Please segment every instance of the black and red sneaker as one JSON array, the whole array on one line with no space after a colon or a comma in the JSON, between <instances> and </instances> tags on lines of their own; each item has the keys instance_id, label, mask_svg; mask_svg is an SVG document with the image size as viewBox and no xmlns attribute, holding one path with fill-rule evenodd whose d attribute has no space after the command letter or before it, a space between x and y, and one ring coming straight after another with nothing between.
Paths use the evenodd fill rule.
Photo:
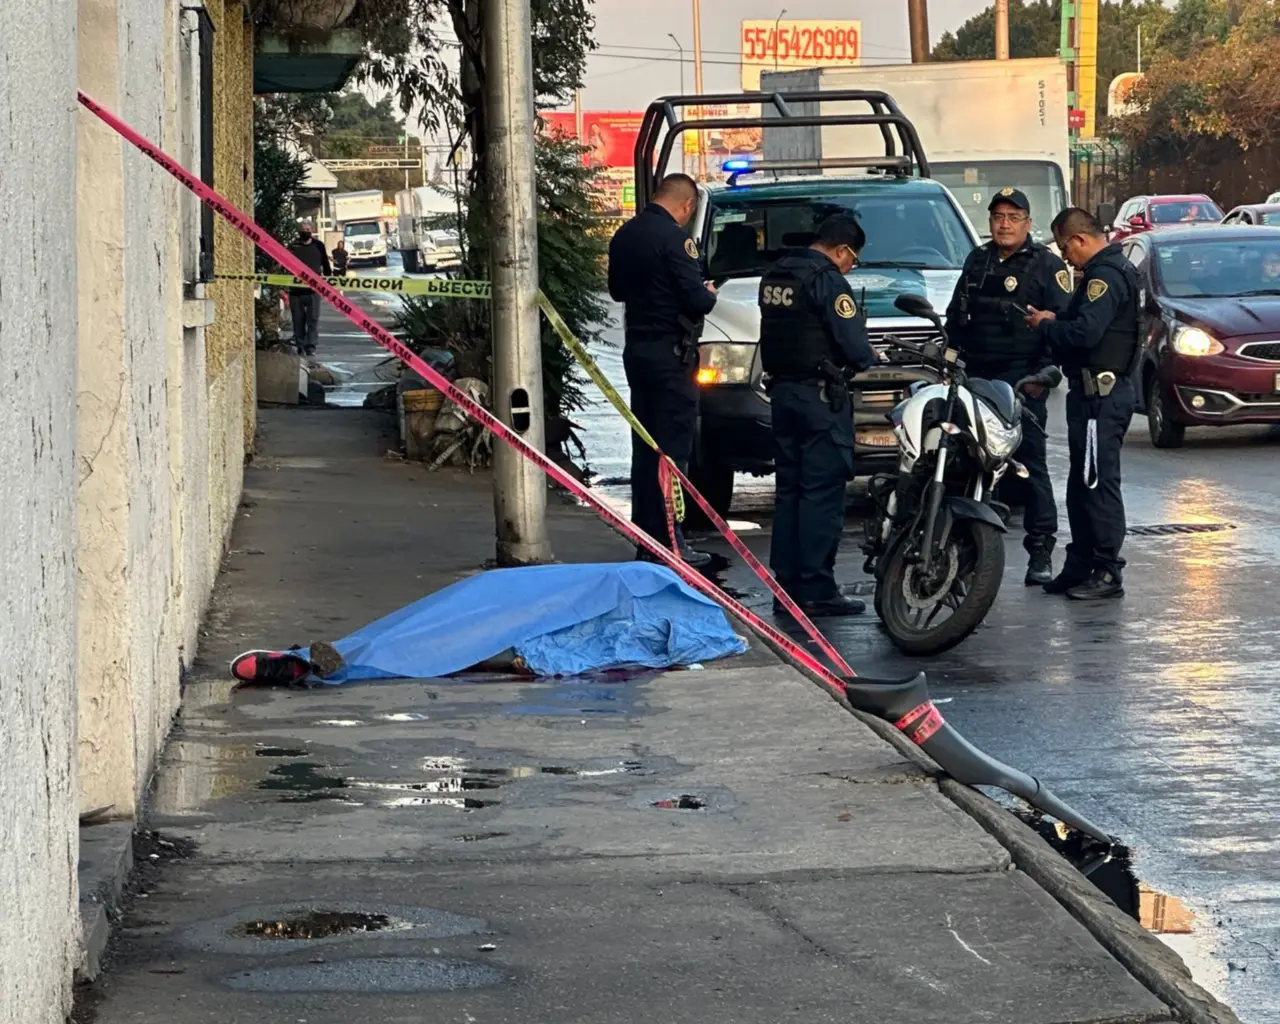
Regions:
<instances>
[{"instance_id":1,"label":"black and red sneaker","mask_svg":"<svg viewBox=\"0 0 1280 1024\"><path fill-rule=\"evenodd\" d=\"M312 666L308 661L293 651L280 652L263 650L250 650L239 655L230 664L231 675L245 685L295 687L304 685L304 680L312 673Z\"/></svg>"}]
</instances>

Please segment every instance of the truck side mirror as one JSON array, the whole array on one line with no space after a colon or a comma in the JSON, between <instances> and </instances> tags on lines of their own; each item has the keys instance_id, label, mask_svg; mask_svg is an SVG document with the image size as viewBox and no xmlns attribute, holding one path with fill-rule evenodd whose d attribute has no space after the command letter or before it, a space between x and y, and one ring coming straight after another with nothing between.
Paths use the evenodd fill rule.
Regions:
<instances>
[{"instance_id":1,"label":"truck side mirror","mask_svg":"<svg viewBox=\"0 0 1280 1024\"><path fill-rule=\"evenodd\" d=\"M1099 223L1108 231L1113 230L1116 211L1115 205L1110 203L1101 203L1096 210L1096 217Z\"/></svg>"}]
</instances>

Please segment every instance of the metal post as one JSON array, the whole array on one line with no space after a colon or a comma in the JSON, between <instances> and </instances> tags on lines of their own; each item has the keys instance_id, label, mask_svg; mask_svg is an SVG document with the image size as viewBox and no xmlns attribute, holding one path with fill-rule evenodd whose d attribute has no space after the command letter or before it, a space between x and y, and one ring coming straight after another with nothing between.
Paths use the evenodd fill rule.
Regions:
<instances>
[{"instance_id":1,"label":"metal post","mask_svg":"<svg viewBox=\"0 0 1280 1024\"><path fill-rule=\"evenodd\" d=\"M995 55L997 60L1010 60L1009 39L1009 0L995 0L994 5L995 27Z\"/></svg>"},{"instance_id":2,"label":"metal post","mask_svg":"<svg viewBox=\"0 0 1280 1024\"><path fill-rule=\"evenodd\" d=\"M680 94L684 96L685 88L684 66L685 62L683 46L672 32L667 35L673 40L679 52L680 70ZM685 150L684 141L682 137L680 144L681 154L681 172L687 173L687 156Z\"/></svg>"},{"instance_id":3,"label":"metal post","mask_svg":"<svg viewBox=\"0 0 1280 1024\"><path fill-rule=\"evenodd\" d=\"M404 157L406 162L408 161L410 148L408 131L406 126L404 137ZM406 191L410 189L410 171L406 168L404 172L404 187Z\"/></svg>"},{"instance_id":4,"label":"metal post","mask_svg":"<svg viewBox=\"0 0 1280 1024\"><path fill-rule=\"evenodd\" d=\"M539 281L535 203L534 116L530 0L505 0L484 5L485 92L491 233L491 260L494 388L493 407L495 414L539 450L545 450L539 312L535 301ZM546 483L542 471L506 444L494 445L494 498L498 563L505 566L548 562L552 556L546 525Z\"/></svg>"},{"instance_id":5,"label":"metal post","mask_svg":"<svg viewBox=\"0 0 1280 1024\"><path fill-rule=\"evenodd\" d=\"M779 54L778 37L780 22L782 18L787 12L787 8L782 8L775 20L774 42L775 58L775 71L779 70Z\"/></svg>"},{"instance_id":6,"label":"metal post","mask_svg":"<svg viewBox=\"0 0 1280 1024\"><path fill-rule=\"evenodd\" d=\"M927 0L908 0L908 9L912 63L923 63L929 61L929 38L927 4Z\"/></svg>"},{"instance_id":7,"label":"metal post","mask_svg":"<svg viewBox=\"0 0 1280 1024\"><path fill-rule=\"evenodd\" d=\"M695 91L698 95L703 95L702 51L701 44L700 11L700 0L692 0L693 32ZM704 132L698 131L698 157L699 179L705 181L707 177L707 170L705 136ZM701 107L697 116L701 116Z\"/></svg>"}]
</instances>

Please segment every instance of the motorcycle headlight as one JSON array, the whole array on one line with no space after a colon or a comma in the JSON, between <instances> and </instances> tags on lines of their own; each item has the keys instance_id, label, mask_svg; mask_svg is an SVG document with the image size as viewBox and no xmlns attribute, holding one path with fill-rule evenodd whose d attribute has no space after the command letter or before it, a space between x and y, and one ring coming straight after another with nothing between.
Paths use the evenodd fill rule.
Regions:
<instances>
[{"instance_id":1,"label":"motorcycle headlight","mask_svg":"<svg viewBox=\"0 0 1280 1024\"><path fill-rule=\"evenodd\" d=\"M1010 458L1019 445L1022 438L1021 424L1016 424L1012 427L1006 426L999 416L982 401L976 402L982 422L987 451L994 459L1003 460Z\"/></svg>"},{"instance_id":2,"label":"motorcycle headlight","mask_svg":"<svg viewBox=\"0 0 1280 1024\"><path fill-rule=\"evenodd\" d=\"M757 345L750 343L728 342L707 342L699 346L700 365L696 375L698 384L704 386L746 384L750 382L752 366Z\"/></svg>"},{"instance_id":3,"label":"motorcycle headlight","mask_svg":"<svg viewBox=\"0 0 1280 1024\"><path fill-rule=\"evenodd\" d=\"M1191 327L1180 327L1175 329L1172 340L1172 346L1177 353L1184 356L1199 357L1215 355L1225 351L1222 343L1207 332L1199 328Z\"/></svg>"}]
</instances>

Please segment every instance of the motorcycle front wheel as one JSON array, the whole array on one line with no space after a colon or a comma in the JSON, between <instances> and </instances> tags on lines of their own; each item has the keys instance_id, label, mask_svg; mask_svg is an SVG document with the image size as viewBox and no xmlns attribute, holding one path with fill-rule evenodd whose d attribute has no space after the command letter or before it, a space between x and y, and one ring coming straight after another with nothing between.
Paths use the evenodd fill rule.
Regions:
<instances>
[{"instance_id":1,"label":"motorcycle front wheel","mask_svg":"<svg viewBox=\"0 0 1280 1024\"><path fill-rule=\"evenodd\" d=\"M985 618L998 593L1004 569L1004 545L1001 533L989 524L975 520L957 520L948 544L927 575L918 562L907 560L913 544L900 544L892 551L877 589L875 607L896 647L910 655L929 655L946 651L963 641Z\"/></svg>"}]
</instances>

